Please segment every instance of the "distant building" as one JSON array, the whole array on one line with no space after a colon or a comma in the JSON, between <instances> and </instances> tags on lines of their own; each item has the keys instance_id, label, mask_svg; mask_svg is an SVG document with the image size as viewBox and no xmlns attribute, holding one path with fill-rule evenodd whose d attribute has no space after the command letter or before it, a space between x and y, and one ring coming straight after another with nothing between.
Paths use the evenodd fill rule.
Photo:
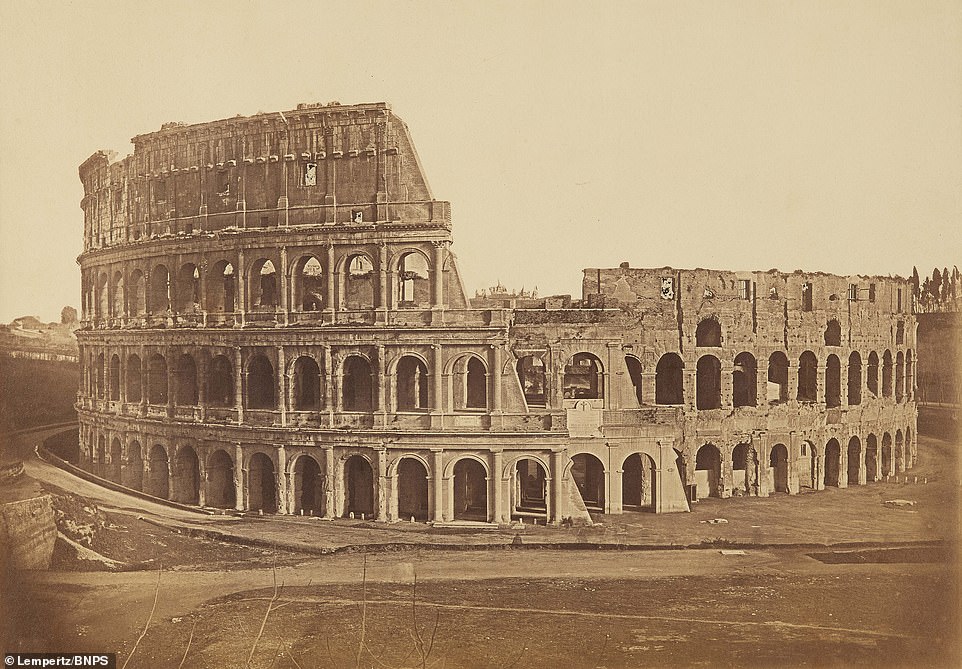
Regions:
<instances>
[{"instance_id":1,"label":"distant building","mask_svg":"<svg viewBox=\"0 0 962 669\"><path fill-rule=\"evenodd\" d=\"M98 151L79 168L84 188L83 314L80 338L83 378L78 401L83 465L115 481L181 502L254 511L437 521L587 518L587 511L683 511L699 496L757 495L864 484L911 467L916 457L915 328L909 281L889 278L796 273L617 268L584 270L582 299L514 294L499 289L468 299L451 248L450 205L433 198L406 127L385 103L347 106L300 105L296 110L190 125L172 124L133 139L134 154L120 161Z\"/></svg>"}]
</instances>

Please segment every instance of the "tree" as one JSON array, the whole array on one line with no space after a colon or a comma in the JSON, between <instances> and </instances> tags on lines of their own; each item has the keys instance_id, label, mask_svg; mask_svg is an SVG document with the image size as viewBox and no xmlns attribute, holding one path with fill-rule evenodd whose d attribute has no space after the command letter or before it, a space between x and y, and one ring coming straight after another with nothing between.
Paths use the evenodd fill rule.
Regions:
<instances>
[{"instance_id":1,"label":"tree","mask_svg":"<svg viewBox=\"0 0 962 669\"><path fill-rule=\"evenodd\" d=\"M61 324L66 325L70 325L76 323L77 321L78 314L76 309L70 306L65 306L61 312Z\"/></svg>"},{"instance_id":2,"label":"tree","mask_svg":"<svg viewBox=\"0 0 962 669\"><path fill-rule=\"evenodd\" d=\"M941 295L940 293L942 281L940 270L936 267L933 272L932 276L932 280L930 286L930 290L933 296L937 301Z\"/></svg>"},{"instance_id":3,"label":"tree","mask_svg":"<svg viewBox=\"0 0 962 669\"><path fill-rule=\"evenodd\" d=\"M941 296L943 300L947 300L951 298L951 293L950 276L947 268L943 268L942 275L942 285Z\"/></svg>"},{"instance_id":4,"label":"tree","mask_svg":"<svg viewBox=\"0 0 962 669\"><path fill-rule=\"evenodd\" d=\"M913 266L912 276L911 280L913 288L913 294L917 299L920 294L920 278L918 272L917 267Z\"/></svg>"}]
</instances>

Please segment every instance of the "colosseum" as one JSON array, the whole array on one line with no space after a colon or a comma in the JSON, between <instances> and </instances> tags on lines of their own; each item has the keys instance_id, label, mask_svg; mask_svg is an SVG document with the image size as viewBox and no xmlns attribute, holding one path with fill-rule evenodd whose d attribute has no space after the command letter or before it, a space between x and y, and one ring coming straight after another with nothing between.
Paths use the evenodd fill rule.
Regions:
<instances>
[{"instance_id":1,"label":"colosseum","mask_svg":"<svg viewBox=\"0 0 962 669\"><path fill-rule=\"evenodd\" d=\"M384 104L331 104L190 125L175 122L134 138L132 156L96 152L80 166L85 226L82 256L83 325L78 333L83 373L78 400L81 464L103 479L180 503L251 512L434 522L590 522L590 513L683 512L703 496L791 494L875 482L911 467L916 458L915 338L911 285L905 279L802 272L608 268L583 270L582 297L466 293L453 251L450 203L434 199L406 125Z\"/></svg>"}]
</instances>

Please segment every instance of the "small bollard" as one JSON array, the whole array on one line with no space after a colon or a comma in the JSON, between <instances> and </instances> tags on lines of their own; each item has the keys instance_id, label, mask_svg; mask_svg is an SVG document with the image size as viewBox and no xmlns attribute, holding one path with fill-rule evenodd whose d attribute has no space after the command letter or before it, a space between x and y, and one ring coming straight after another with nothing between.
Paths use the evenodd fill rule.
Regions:
<instances>
[{"instance_id":1,"label":"small bollard","mask_svg":"<svg viewBox=\"0 0 962 669\"><path fill-rule=\"evenodd\" d=\"M410 517L410 521L411 523L415 523L415 517L413 515Z\"/></svg>"},{"instance_id":2,"label":"small bollard","mask_svg":"<svg viewBox=\"0 0 962 669\"><path fill-rule=\"evenodd\" d=\"M303 516L304 516L304 509L301 509L300 511L300 515Z\"/></svg>"},{"instance_id":3,"label":"small bollard","mask_svg":"<svg viewBox=\"0 0 962 669\"><path fill-rule=\"evenodd\" d=\"M365 514L363 511L360 515L361 520L365 520Z\"/></svg>"},{"instance_id":4,"label":"small bollard","mask_svg":"<svg viewBox=\"0 0 962 669\"><path fill-rule=\"evenodd\" d=\"M263 516L263 509L258 509L258 515Z\"/></svg>"},{"instance_id":5,"label":"small bollard","mask_svg":"<svg viewBox=\"0 0 962 669\"><path fill-rule=\"evenodd\" d=\"M355 517L355 515L353 511L349 513L349 517L350 519L354 519Z\"/></svg>"}]
</instances>

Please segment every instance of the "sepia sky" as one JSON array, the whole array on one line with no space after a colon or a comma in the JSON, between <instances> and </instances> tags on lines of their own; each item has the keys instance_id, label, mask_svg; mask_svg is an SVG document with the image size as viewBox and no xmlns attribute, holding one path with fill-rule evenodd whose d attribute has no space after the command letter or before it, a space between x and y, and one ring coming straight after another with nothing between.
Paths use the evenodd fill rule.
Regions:
<instances>
[{"instance_id":1,"label":"sepia sky","mask_svg":"<svg viewBox=\"0 0 962 669\"><path fill-rule=\"evenodd\" d=\"M389 102L410 129L435 197L452 202L455 246L467 291L502 283L549 293L580 293L581 269L595 266L690 267L908 275L915 264L923 274L962 261L962 4L955 0L783 2L219 2L44 2L0 0L0 323L28 313L55 321L64 305L80 306L78 266L83 227L77 166L99 148L130 153L129 138L171 121L201 122L255 112L292 109L298 102Z\"/></svg>"}]
</instances>

